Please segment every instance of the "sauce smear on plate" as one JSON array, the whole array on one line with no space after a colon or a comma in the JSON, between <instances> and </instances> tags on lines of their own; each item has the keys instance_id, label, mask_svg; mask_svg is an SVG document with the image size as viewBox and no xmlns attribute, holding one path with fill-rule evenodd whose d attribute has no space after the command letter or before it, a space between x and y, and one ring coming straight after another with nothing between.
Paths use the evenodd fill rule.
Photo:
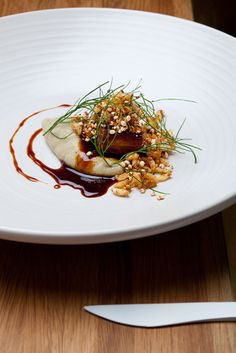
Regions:
<instances>
[{"instance_id":1,"label":"sauce smear on plate","mask_svg":"<svg viewBox=\"0 0 236 353\"><path fill-rule=\"evenodd\" d=\"M67 166L62 162L60 168L52 168L48 166L38 159L33 149L33 145L34 141L41 132L43 130L40 128L33 133L29 140L27 147L27 154L32 161L39 166L42 170L50 175L56 182L55 189L59 189L61 186L65 185L80 190L82 195L89 198L94 197L98 197L104 195L107 191L111 185L113 185L116 181L114 177L101 177L88 175L81 173L74 169ZM27 179L33 182L38 182L38 179L25 173L21 168L17 160L13 146L14 139L18 132L24 125L26 121L38 114L49 109L45 109L34 113L24 119L19 125L12 136L9 142L9 146L13 161L14 166L17 172ZM70 105L63 104L55 108L61 108L70 107Z\"/></svg>"}]
</instances>

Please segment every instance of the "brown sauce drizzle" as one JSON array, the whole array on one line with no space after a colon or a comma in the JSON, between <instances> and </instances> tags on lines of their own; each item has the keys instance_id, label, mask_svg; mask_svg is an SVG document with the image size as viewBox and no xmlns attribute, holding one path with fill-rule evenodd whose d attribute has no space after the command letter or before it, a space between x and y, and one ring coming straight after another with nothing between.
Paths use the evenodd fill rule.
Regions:
<instances>
[{"instance_id":1,"label":"brown sauce drizzle","mask_svg":"<svg viewBox=\"0 0 236 353\"><path fill-rule=\"evenodd\" d=\"M81 153L77 155L76 160L76 164L77 169L83 173L91 175L93 173L91 173L94 166L94 161L90 159L96 155L97 154L92 154L91 158L87 156L83 149L83 143L81 139L79 142L79 148L81 152Z\"/></svg>"},{"instance_id":2,"label":"brown sauce drizzle","mask_svg":"<svg viewBox=\"0 0 236 353\"><path fill-rule=\"evenodd\" d=\"M74 169L69 167L62 163L60 167L56 169L50 167L46 165L36 157L35 153L33 149L33 143L37 136L41 133L42 129L40 128L32 134L29 140L27 147L27 154L32 161L39 166L42 170L50 175L56 182L55 189L58 189L62 186L66 185L76 189L80 190L82 195L89 198L96 197L104 195L107 191L109 187L115 183L115 178L111 177L101 177L83 174ZM27 179L33 182L38 182L39 180L34 177L27 174L21 169L17 160L13 146L14 139L17 134L27 120L40 113L51 109L60 108L71 107L67 104L62 104L57 107L48 109L41 110L32 114L24 119L19 125L13 134L9 142L9 146L13 161L14 166L17 172Z\"/></svg>"}]
</instances>

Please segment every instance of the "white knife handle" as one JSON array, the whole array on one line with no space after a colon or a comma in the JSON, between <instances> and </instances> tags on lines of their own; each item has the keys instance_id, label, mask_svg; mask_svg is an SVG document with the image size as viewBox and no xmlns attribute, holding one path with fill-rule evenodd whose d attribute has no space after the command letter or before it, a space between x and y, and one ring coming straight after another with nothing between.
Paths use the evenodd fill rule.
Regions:
<instances>
[{"instance_id":1,"label":"white knife handle","mask_svg":"<svg viewBox=\"0 0 236 353\"><path fill-rule=\"evenodd\" d=\"M236 321L236 302L207 302L203 303L186 303L164 304L132 304L110 305L98 305L85 307L86 310L94 314L112 321L128 325L142 327L156 327L174 325L187 323L211 321Z\"/></svg>"},{"instance_id":2,"label":"white knife handle","mask_svg":"<svg viewBox=\"0 0 236 353\"><path fill-rule=\"evenodd\" d=\"M210 303L192 303L168 304L163 304L163 309L168 309L166 315L166 321L171 322L172 324L193 322L212 321L232 321L236 320L236 302L212 302ZM165 305L169 306L169 308L165 307Z\"/></svg>"}]
</instances>

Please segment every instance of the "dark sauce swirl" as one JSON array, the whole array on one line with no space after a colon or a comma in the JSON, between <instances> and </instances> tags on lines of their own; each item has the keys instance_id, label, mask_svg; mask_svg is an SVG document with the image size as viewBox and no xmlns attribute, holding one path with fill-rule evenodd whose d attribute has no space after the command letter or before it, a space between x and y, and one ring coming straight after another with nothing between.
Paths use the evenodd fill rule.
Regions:
<instances>
[{"instance_id":1,"label":"dark sauce swirl","mask_svg":"<svg viewBox=\"0 0 236 353\"><path fill-rule=\"evenodd\" d=\"M111 185L115 184L115 178L111 177L101 177L89 175L81 173L74 169L69 167L62 163L60 167L55 169L48 166L38 159L33 149L33 144L38 135L41 133L42 129L40 128L33 133L28 142L26 151L29 158L45 172L51 176L55 180L56 184L54 186L55 189L58 189L65 185L79 190L83 196L90 198L93 197L98 197L104 195L107 191ZM34 113L24 119L19 125L13 134L9 142L10 153L11 153L14 166L17 172L30 181L35 182L41 181L36 178L25 173L20 166L17 160L13 146L14 139L20 130L29 119L40 113L50 109L45 109ZM63 104L55 108L60 108L70 107L70 105Z\"/></svg>"}]
</instances>

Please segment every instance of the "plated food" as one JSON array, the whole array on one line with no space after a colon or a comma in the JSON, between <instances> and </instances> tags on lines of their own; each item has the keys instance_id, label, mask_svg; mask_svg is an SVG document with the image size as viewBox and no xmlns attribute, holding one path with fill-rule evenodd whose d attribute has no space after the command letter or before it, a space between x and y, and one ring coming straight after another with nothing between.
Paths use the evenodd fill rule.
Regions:
<instances>
[{"instance_id":1,"label":"plated food","mask_svg":"<svg viewBox=\"0 0 236 353\"><path fill-rule=\"evenodd\" d=\"M187 151L192 153L196 162L195 146L189 144L179 137L180 128L176 135L166 127L166 119L163 111L155 109L154 105L155 101L146 98L138 86L133 90L129 91L125 85L120 86L113 89L110 85L107 91L103 92L104 87L110 83L106 81L84 96L61 117L52 119L46 119L42 122L43 134L48 145L55 154L65 165L86 175L111 178L113 182L112 193L117 196L127 197L135 187L142 193L148 190L159 199L163 199L163 193L155 188L159 183L167 180L172 177L173 168L168 161L169 154L177 151L181 152ZM91 96L98 92L96 97Z\"/></svg>"},{"instance_id":2,"label":"plated food","mask_svg":"<svg viewBox=\"0 0 236 353\"><path fill-rule=\"evenodd\" d=\"M154 104L162 99L156 101L146 98L140 90L140 85L131 91L127 91L127 85L122 85L113 89L111 85L104 93L103 88L110 83L105 82L94 89L77 101L74 105L63 104L55 108L68 108L67 112L58 118L47 118L42 121L42 127L36 130L29 139L26 150L29 158L45 172L49 174L56 182L53 188L58 189L64 185L79 189L85 197L95 197L104 195L111 186L114 196L128 197L133 189L138 189L142 194L149 190L152 196L156 196L157 200L164 200L164 193L158 188L158 184L171 178L173 171L173 167L168 160L170 154L174 152L191 152L196 163L197 158L194 150L199 148L190 144L179 136L183 123L175 134L166 126L166 118L163 110L156 110ZM58 168L51 168L36 156L34 149L34 142L37 137L43 135L50 148L60 161L62 165ZM18 162L13 145L15 137L28 120L42 113L54 109L50 108L38 111L25 118L19 125L8 142L16 171L31 182L38 182L39 180L23 171Z\"/></svg>"},{"instance_id":3,"label":"plated food","mask_svg":"<svg viewBox=\"0 0 236 353\"><path fill-rule=\"evenodd\" d=\"M235 91L235 38L198 24L173 17L147 13L102 9L97 10L84 8L33 12L0 19L3 38L1 65L2 75L0 80L2 104L1 147L1 180L0 185L2 208L0 236L11 240L60 244L97 243L137 238L153 234L158 234L184 226L210 216L235 203L235 182L236 178L235 157ZM44 118L59 118L70 109L75 100L113 75L114 79L113 87L130 79L134 82L141 76L143 80L142 91L149 100L168 97L194 99L198 104L175 101L153 102L156 110L164 110L166 126L173 131L175 138L183 120L187 119L178 136L178 142L189 143L202 147L203 152L198 152L196 165L192 153L179 154L177 142L174 150L168 152L167 162L174 166L171 178L157 185L154 189L169 193L161 203L151 196L152 189L143 194L133 187L129 197L114 197L112 191L116 181L114 176L103 177L84 174L60 162L47 145L42 131L37 133ZM9 149L9 142L14 132L24 118L41 109L54 107L54 109L33 115L15 135L11 144L15 153L15 165ZM107 194L95 198L100 177L104 179L103 189ZM40 181L26 180L23 174L16 173L16 168ZM136 84L118 89L129 93ZM99 98L99 89L86 98ZM85 179L92 181L84 190L81 186ZM74 174L74 183L69 184L68 172ZM191 137L192 141L179 141L180 137ZM107 84L100 88L105 92L111 87ZM86 191L93 186L95 191ZM37 40L32 40L32 32ZM111 184L107 190L107 181Z\"/></svg>"}]
</instances>

